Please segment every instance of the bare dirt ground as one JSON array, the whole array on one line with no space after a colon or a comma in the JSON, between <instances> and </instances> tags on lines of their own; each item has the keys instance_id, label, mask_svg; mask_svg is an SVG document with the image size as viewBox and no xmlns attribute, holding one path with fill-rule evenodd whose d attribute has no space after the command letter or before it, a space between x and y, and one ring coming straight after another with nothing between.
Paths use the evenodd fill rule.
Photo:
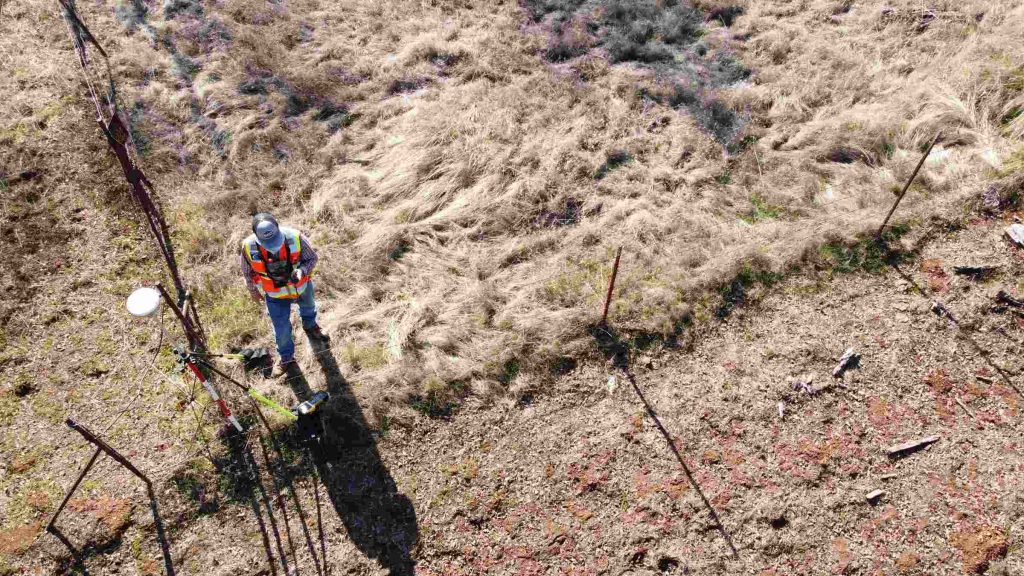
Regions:
<instances>
[{"instance_id":1,"label":"bare dirt ground","mask_svg":"<svg viewBox=\"0 0 1024 576\"><path fill-rule=\"evenodd\" d=\"M751 80L706 96L748 116L751 140L729 153L685 106L676 106L634 61L609 67L578 17L561 29L510 2L360 2L343 12L321 3L120 3L80 5L107 46L146 148L142 162L164 197L187 279L200 293L200 310L216 347L269 343L268 327L230 269L250 204L267 204L312 233L323 250L322 299L334 349L300 344L301 370L282 385L256 378L251 383L284 404L330 389L321 444L306 448L281 420L264 436L244 396L220 385L251 431L244 438L224 439L218 414L195 383L177 373L167 346L180 340L170 317L133 322L122 311L126 294L163 273L94 125L62 23L51 4L29 0L2 6L0 46L0 229L8 257L0 272L0 574L315 574L325 555L332 574L902 574L1023 573L1019 394L1024 328L1014 310L992 311L996 291L1024 297L1022 255L999 237L1015 212L981 216L977 206L1020 196L1022 100L1019 3L703 2L707 43L677 62L732 53L752 70ZM61 422L70 415L91 426L154 478L156 515L138 480L103 458L59 521L63 542L41 528L92 450ZM856 236L874 226L924 142L939 128L948 134L900 213L899 272ZM612 332L591 329L607 273L606 257L618 243L627 247ZM829 372L848 346L863 354L862 365L833 386ZM886 446L931 435L941 439L902 460L885 456ZM953 265L1000 265L984 280L955 275ZM584 2L531 3L538 15L592 5ZM957 323L931 312L931 298L941 298ZM813 395L792 388L812 374ZM553 48L578 55L552 63ZM637 45L658 50L658 36Z\"/></svg>"},{"instance_id":2,"label":"bare dirt ground","mask_svg":"<svg viewBox=\"0 0 1024 576\"><path fill-rule=\"evenodd\" d=\"M628 368L615 362L582 365L540 395L468 403L447 421L425 420L384 430L370 429L358 404L362 386L345 382L327 351L308 351L289 383L300 397L317 388L334 392L318 473L331 488L321 493L327 558L335 573L385 573L502 574L702 573L707 574L1017 574L1024 566L1019 553L1024 525L1019 387L1024 322L1011 311L991 311L999 289L1021 297L1024 254L1000 238L1008 219L978 219L962 228L938 221L904 244L918 255L876 274L807 271L763 290L752 304L735 308L726 319L673 350L631 353ZM177 574L253 574L266 567L262 536L238 473L245 465L221 454L160 481L160 503ZM71 538L99 542L82 552L82 567L99 574L160 573L161 559L146 501L124 473L108 465L63 521ZM52 535L25 535L26 550L4 550L30 573L59 573L76 565ZM309 460L282 436L290 473L278 480L296 486L314 549L320 551ZM308 574L315 571L294 506L289 526L298 557L291 556L283 518L272 519L262 506L269 544ZM925 450L896 460L885 455L887 446L931 435L941 438ZM830 372L847 346L864 355L860 366L835 385ZM952 267L981 263L1000 268L983 282L954 274ZM683 470L630 382L630 376L674 442L687 468ZM163 469L153 447L133 444L130 452L144 468ZM944 303L960 327L930 311L934 297ZM32 427L39 434L68 439L55 424ZM810 374L814 394L793 389ZM86 455L80 447L55 451L58 457ZM262 465L264 454L251 436L251 452ZM874 505L865 496L878 488L886 492ZM22 456L9 466L34 466ZM53 489L70 481L64 473Z\"/></svg>"},{"instance_id":3,"label":"bare dirt ground","mask_svg":"<svg viewBox=\"0 0 1024 576\"><path fill-rule=\"evenodd\" d=\"M430 534L422 562L434 573L581 573L814 574L842 573L905 574L1019 573L1024 567L1018 551L1024 525L1021 492L1020 414L1021 318L989 312L997 289L1019 289L1024 256L1000 241L1001 224L987 221L953 233L940 231L915 260L876 275L794 278L774 287L754 308L742 310L692 343L692 349L632 361L636 384L671 435L691 473L738 550L739 560L732 557L726 539L650 418L622 370L588 365L559 382L557 392L529 403L462 412L450 424L411 442L444 459L426 466L415 456L397 459L395 470L414 469L423 534ZM952 266L980 261L1001 266L1001 275L981 284L952 274ZM831 370L847 346L863 354L861 368L849 372L843 389L832 385ZM887 446L931 435L942 438L926 450L898 460L885 456ZM964 330L931 312L931 301L916 291L915 284L943 301ZM815 394L794 391L791 382L812 374ZM870 505L864 497L877 488L886 494ZM453 444L463 448L450 457Z\"/></svg>"}]
</instances>

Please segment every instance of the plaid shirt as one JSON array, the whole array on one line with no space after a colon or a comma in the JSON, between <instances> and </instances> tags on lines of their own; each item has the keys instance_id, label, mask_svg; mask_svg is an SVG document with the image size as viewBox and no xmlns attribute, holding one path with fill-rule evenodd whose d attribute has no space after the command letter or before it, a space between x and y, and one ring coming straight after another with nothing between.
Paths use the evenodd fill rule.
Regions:
<instances>
[{"instance_id":1,"label":"plaid shirt","mask_svg":"<svg viewBox=\"0 0 1024 576\"><path fill-rule=\"evenodd\" d=\"M305 276L309 276L317 264L318 259L318 255L305 234L300 233L300 249L301 253L300 257L299 266ZM249 291L254 294L258 294L259 290L253 279L254 272L250 263L242 250L239 255L241 270Z\"/></svg>"}]
</instances>

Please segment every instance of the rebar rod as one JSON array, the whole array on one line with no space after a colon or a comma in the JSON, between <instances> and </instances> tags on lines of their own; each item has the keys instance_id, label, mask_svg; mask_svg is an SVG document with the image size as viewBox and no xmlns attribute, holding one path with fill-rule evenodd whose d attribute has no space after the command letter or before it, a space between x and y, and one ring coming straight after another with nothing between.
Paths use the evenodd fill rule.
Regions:
<instances>
[{"instance_id":1,"label":"rebar rod","mask_svg":"<svg viewBox=\"0 0 1024 576\"><path fill-rule=\"evenodd\" d=\"M935 136L924 152L919 162L911 175L905 184L883 222L875 235L880 238L887 224L911 186L930 154L933 148L938 142L941 137L941 132Z\"/></svg>"},{"instance_id":2,"label":"rebar rod","mask_svg":"<svg viewBox=\"0 0 1024 576\"><path fill-rule=\"evenodd\" d=\"M621 245L617 251L610 279L605 302L602 316L601 325L605 325L607 322L607 318L613 294L614 287L619 267L622 250Z\"/></svg>"}]
</instances>

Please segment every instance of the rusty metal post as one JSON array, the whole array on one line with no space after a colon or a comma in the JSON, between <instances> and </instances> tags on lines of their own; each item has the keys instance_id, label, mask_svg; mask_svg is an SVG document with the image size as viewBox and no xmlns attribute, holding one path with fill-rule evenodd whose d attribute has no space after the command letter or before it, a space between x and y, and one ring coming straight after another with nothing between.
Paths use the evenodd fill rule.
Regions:
<instances>
[{"instance_id":1,"label":"rusty metal post","mask_svg":"<svg viewBox=\"0 0 1024 576\"><path fill-rule=\"evenodd\" d=\"M181 314L188 326L188 330L193 335L189 342L192 350L201 352L205 351L206 343L206 337L199 322L192 291L187 289L183 298L179 303L179 309Z\"/></svg>"},{"instance_id":2,"label":"rusty metal post","mask_svg":"<svg viewBox=\"0 0 1024 576\"><path fill-rule=\"evenodd\" d=\"M152 484L148 477L140 471L115 449L98 437L84 426L69 418L65 422L67 426L79 433L91 444L95 446L96 450L66 495L64 499L51 518L46 527L47 531L51 531L57 519L86 475L94 464L101 452L105 453L138 477L146 484L148 490L152 491Z\"/></svg>"},{"instance_id":3,"label":"rusty metal post","mask_svg":"<svg viewBox=\"0 0 1024 576\"><path fill-rule=\"evenodd\" d=\"M96 120L112 152L118 160L132 196L143 213L154 240L166 263L180 305L184 301L185 289L179 273L169 229L151 183L138 164L138 152L131 135L130 124L121 111L107 54L77 13L72 0L57 0L66 23L96 110ZM94 73L89 49L94 48L102 58L103 74Z\"/></svg>"},{"instance_id":4,"label":"rusty metal post","mask_svg":"<svg viewBox=\"0 0 1024 576\"><path fill-rule=\"evenodd\" d=\"M940 131L928 146L916 167L899 194L897 198L877 232L876 236L880 238L886 226L915 179L920 171L931 152L933 148L938 142L942 135Z\"/></svg>"},{"instance_id":5,"label":"rusty metal post","mask_svg":"<svg viewBox=\"0 0 1024 576\"><path fill-rule=\"evenodd\" d=\"M162 298L167 302L181 325L192 350L205 350L205 343L201 337L196 333L189 318L183 312L183 308L187 313L187 308L178 306L160 282L154 285L160 293ZM190 299L190 293L186 293L185 300L186 306Z\"/></svg>"},{"instance_id":6,"label":"rusty metal post","mask_svg":"<svg viewBox=\"0 0 1024 576\"><path fill-rule=\"evenodd\" d=\"M190 318L194 324L193 326L204 345L207 341L207 336L204 328L201 322L195 306L195 302L194 298L189 301L189 310L191 314ZM186 312L186 316L188 316L188 312Z\"/></svg>"},{"instance_id":7,"label":"rusty metal post","mask_svg":"<svg viewBox=\"0 0 1024 576\"><path fill-rule=\"evenodd\" d=\"M183 300L179 304L179 311L187 318L189 311L189 305L192 299L192 294L191 290L186 290Z\"/></svg>"},{"instance_id":8,"label":"rusty metal post","mask_svg":"<svg viewBox=\"0 0 1024 576\"><path fill-rule=\"evenodd\" d=\"M151 482L148 477L136 468L129 460L84 426L69 418L65 422L69 427L79 433L89 442L94 445L145 482L147 486L151 486Z\"/></svg>"},{"instance_id":9,"label":"rusty metal post","mask_svg":"<svg viewBox=\"0 0 1024 576\"><path fill-rule=\"evenodd\" d=\"M70 546L58 530L54 528L56 521L101 453L105 453L131 472L145 483L147 494L150 500L150 507L154 518L157 536L160 544L165 566L166 574L171 576L175 574L169 546L160 516L152 483L148 477L137 468L124 456L84 426L69 418L65 422L69 427L83 436L88 442L97 448L69 490L46 526L46 531L54 534Z\"/></svg>"},{"instance_id":10,"label":"rusty metal post","mask_svg":"<svg viewBox=\"0 0 1024 576\"><path fill-rule=\"evenodd\" d=\"M52 530L57 518L62 512L76 490L96 461L102 450L98 446L95 452L82 470L79 476L65 495L65 497L52 516L46 527L47 532Z\"/></svg>"},{"instance_id":11,"label":"rusty metal post","mask_svg":"<svg viewBox=\"0 0 1024 576\"><path fill-rule=\"evenodd\" d=\"M621 245L617 250L617 251L608 288L602 316L601 325L605 325L607 322L607 318L613 294L614 287L619 267L622 250Z\"/></svg>"}]
</instances>

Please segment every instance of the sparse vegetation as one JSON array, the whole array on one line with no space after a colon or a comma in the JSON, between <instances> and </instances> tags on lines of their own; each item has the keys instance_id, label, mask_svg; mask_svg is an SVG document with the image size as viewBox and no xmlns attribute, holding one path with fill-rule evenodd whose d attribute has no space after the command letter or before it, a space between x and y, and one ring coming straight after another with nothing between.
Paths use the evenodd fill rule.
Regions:
<instances>
[{"instance_id":1,"label":"sparse vegetation","mask_svg":"<svg viewBox=\"0 0 1024 576\"><path fill-rule=\"evenodd\" d=\"M359 346L350 342L345 345L342 353L342 357L345 362L350 365L356 370L379 368L387 363L387 358L385 348L382 344L371 344Z\"/></svg>"},{"instance_id":2,"label":"sparse vegetation","mask_svg":"<svg viewBox=\"0 0 1024 576\"><path fill-rule=\"evenodd\" d=\"M20 400L16 395L8 392L0 392L0 426L6 426L13 422L20 409Z\"/></svg>"},{"instance_id":3,"label":"sparse vegetation","mask_svg":"<svg viewBox=\"0 0 1024 576\"><path fill-rule=\"evenodd\" d=\"M882 241L877 240L873 237L864 239L852 244L831 243L822 245L817 252L823 266L836 273L848 273L861 271L871 273L879 273L889 265L900 261L902 254L897 250L893 250L890 245L909 229L905 226L898 226L885 231Z\"/></svg>"},{"instance_id":4,"label":"sparse vegetation","mask_svg":"<svg viewBox=\"0 0 1024 576\"><path fill-rule=\"evenodd\" d=\"M1019 205L1024 127L1020 7L1009 1L955 3L705 0L353 1L344 10L303 0L280 3L121 0L78 7L107 50L144 169L162 197L182 267L216 351L272 344L262 305L250 301L237 272L237 248L254 209L269 209L313 238L322 258L316 277L321 313L345 387L296 332L302 369L312 391L339 385L358 402L332 425L359 428L360 410L402 449L437 430L428 418L452 419L461 434L459 412L493 415L495 454L537 454L518 468L470 448L432 462L452 463L442 478L423 473L415 506L428 571L448 570L464 534L524 540L522 548L465 552L461 566L497 573L536 573L593 553L580 572L678 570L712 574L741 569L707 560L713 531L688 529L700 504L683 476L628 467L648 457L650 427L609 428L604 418L626 391L589 360L625 350L634 362L663 348L696 346L722 318L729 327L754 315L733 313L805 263L825 273L784 288L793 300L827 301L834 273L860 283L878 279L900 253L898 237L930 216L962 218L963 201L993 187L991 220ZM37 521L54 497L29 496L28 480L49 478L82 458L81 446L63 436L62 418L81 415L151 468L186 462L159 479L168 492L172 534L202 539L212 527L259 547L256 529L237 520L248 486L233 479L240 465L224 455L216 406L175 367L166 345L181 341L171 318L134 320L123 314L123 297L142 280L159 280L161 268L96 127L53 3L26 0L6 5L0 23L0 95L0 231L15 260L0 271L0 371L11 378L0 391L3 515ZM776 411L778 376L802 361L820 369L847 343L845 332L802 346L772 340L755 326L743 326L689 368L700 377L670 379L650 400L666 411L688 459L713 451L694 471L743 547L753 530L772 530L771 548L750 550L750 570L856 571L929 570L937 565L922 548L870 566L867 550L846 532L835 542L790 537L791 531L848 504L821 501L821 515L759 517L751 509L767 485L799 493L854 493L886 469L875 446L935 423L930 405L905 407L882 372L871 374L871 398L854 402L864 387L787 401L786 411L806 410L817 418L791 421ZM976 424L982 443L1019 408L999 388L962 374L931 384L921 379L942 356L917 364L916 350L902 349L918 372L902 380L936 403L935 418L961 435ZM158 553L149 528L124 526L129 478L110 475L83 487L83 513L110 509L137 569ZM516 441L501 435L524 414L552 423L539 407L566 388L558 378L574 378L564 406L601 405L584 439L530 422ZM687 554L641 549L602 559L587 539L617 542L604 528L613 524L630 534L678 535ZM934 502L956 502L976 476L995 486L1015 484L965 460L960 468L935 466ZM884 245L869 239L926 145L939 130L945 134L898 213ZM900 344L901 326L925 322L904 303L908 320L893 327L869 320L854 343L875 359ZM886 504L865 510L857 530L871 543L895 523ZM624 255L605 337L596 328L616 248ZM963 556L1017 561L1000 548L967 540L945 563L956 566ZM938 263L911 270L938 292L959 288ZM915 530L930 547L963 527L939 524ZM174 548L185 572L203 573L204 553ZM540 510L520 485L542 486L556 495ZM288 402L307 392L254 379ZM971 516L1001 493L993 490L956 513ZM569 453L586 444L616 444L613 453ZM208 493L226 495L222 506L196 511ZM186 464L209 450L215 471ZM342 529L333 513L331 528L358 539L358 522ZM391 452L385 461L397 471L414 465ZM785 566L796 550L805 551L806 567ZM532 436L567 438L536 450ZM1017 327L1007 314L988 334ZM742 360L775 363L760 374ZM29 449L39 441L55 448L44 454ZM107 569L105 551L88 561ZM235 571L233 549L222 571ZM328 500L356 501L335 491ZM900 485L901 500L918 497Z\"/></svg>"},{"instance_id":5,"label":"sparse vegetation","mask_svg":"<svg viewBox=\"0 0 1024 576\"><path fill-rule=\"evenodd\" d=\"M203 307L202 319L208 330L209 344L212 350L227 351L233 346L243 346L250 342L264 325L265 321L261 316L261 304L257 304L252 301L247 290L242 286L234 284L212 293L200 293L199 301Z\"/></svg>"},{"instance_id":6,"label":"sparse vegetation","mask_svg":"<svg viewBox=\"0 0 1024 576\"><path fill-rule=\"evenodd\" d=\"M754 195L750 199L752 207L751 211L747 214L739 216L742 220L750 224L754 224L759 221L779 218L782 214L782 210L778 207L768 203L758 195Z\"/></svg>"}]
</instances>

